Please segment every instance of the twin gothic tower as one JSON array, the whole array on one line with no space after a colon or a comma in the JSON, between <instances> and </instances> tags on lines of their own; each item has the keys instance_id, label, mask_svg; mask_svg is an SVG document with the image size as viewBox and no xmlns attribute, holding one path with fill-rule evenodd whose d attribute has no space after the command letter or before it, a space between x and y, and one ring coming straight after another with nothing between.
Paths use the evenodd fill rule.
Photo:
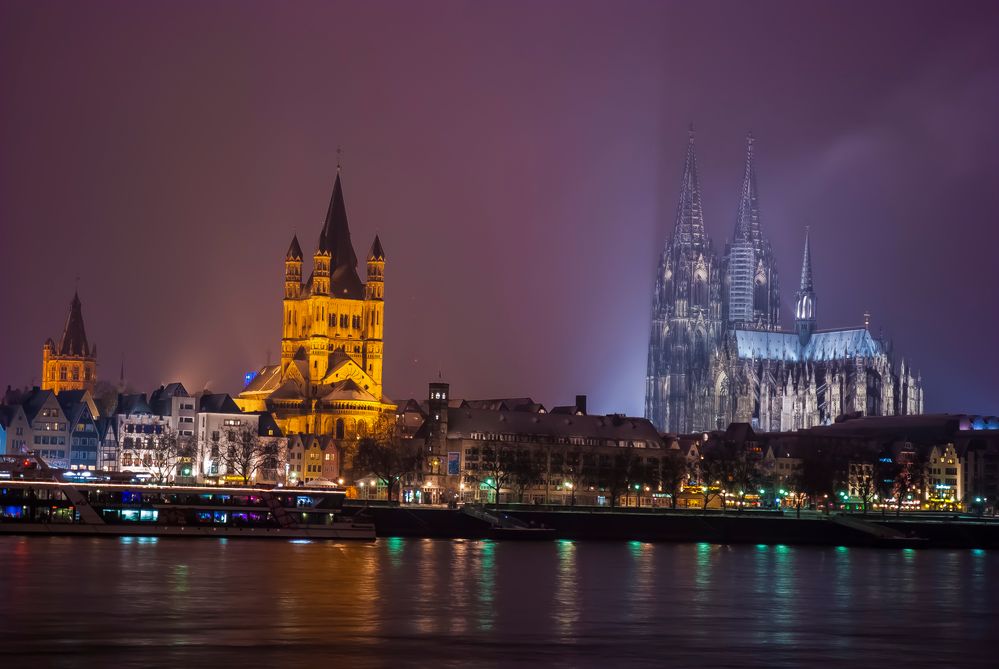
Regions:
<instances>
[{"instance_id":1,"label":"twin gothic tower","mask_svg":"<svg viewBox=\"0 0 999 669\"><path fill-rule=\"evenodd\" d=\"M764 431L792 430L830 422L841 414L885 415L922 413L922 383L903 363L895 365L888 342L873 338L866 327L816 332L816 309L809 240L807 231L799 286L794 305L794 331L781 329L779 279L774 254L761 226L752 134L747 139L745 168L734 229L720 259L705 229L692 128L689 137L674 230L662 253L654 288L646 386L646 415L662 432L687 433L724 428L731 422L747 422Z\"/></svg>"}]
</instances>

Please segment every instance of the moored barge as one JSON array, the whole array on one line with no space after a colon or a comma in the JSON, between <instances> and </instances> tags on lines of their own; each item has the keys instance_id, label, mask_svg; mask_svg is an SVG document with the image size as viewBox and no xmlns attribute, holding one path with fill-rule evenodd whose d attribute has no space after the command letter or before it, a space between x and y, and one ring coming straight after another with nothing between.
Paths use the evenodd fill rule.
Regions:
<instances>
[{"instance_id":1,"label":"moored barge","mask_svg":"<svg viewBox=\"0 0 999 669\"><path fill-rule=\"evenodd\" d=\"M341 513L346 493L341 489L201 486L172 485L94 480L64 480L67 474L58 470L38 471L48 478L0 478L0 534L225 537L304 539L351 539L374 540L375 525Z\"/></svg>"}]
</instances>

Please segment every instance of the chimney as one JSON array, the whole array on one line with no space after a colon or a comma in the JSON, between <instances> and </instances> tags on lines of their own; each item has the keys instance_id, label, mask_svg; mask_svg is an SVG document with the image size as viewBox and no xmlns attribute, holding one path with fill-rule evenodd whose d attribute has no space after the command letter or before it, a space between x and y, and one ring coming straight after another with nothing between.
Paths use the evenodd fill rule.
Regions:
<instances>
[{"instance_id":1,"label":"chimney","mask_svg":"<svg viewBox=\"0 0 999 669\"><path fill-rule=\"evenodd\" d=\"M578 412L586 416L587 410L587 395L576 395L575 401L575 405Z\"/></svg>"}]
</instances>

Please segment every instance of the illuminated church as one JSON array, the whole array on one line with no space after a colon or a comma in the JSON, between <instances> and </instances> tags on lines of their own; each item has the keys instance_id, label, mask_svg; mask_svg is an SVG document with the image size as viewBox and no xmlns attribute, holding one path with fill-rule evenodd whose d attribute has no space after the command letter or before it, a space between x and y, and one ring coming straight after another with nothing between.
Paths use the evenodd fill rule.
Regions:
<instances>
[{"instance_id":1,"label":"illuminated church","mask_svg":"<svg viewBox=\"0 0 999 669\"><path fill-rule=\"evenodd\" d=\"M379 239L375 237L366 260L366 282L362 282L357 271L358 260L351 243L339 167L328 210L312 260L312 272L303 282L303 253L297 237L293 237L285 258L281 353L280 363L261 368L236 399L243 411L270 411L286 434L303 433L332 436L337 439L354 439L367 433L381 414L394 410L395 406L383 393L384 272L385 254Z\"/></svg>"},{"instance_id":2,"label":"illuminated church","mask_svg":"<svg viewBox=\"0 0 999 669\"><path fill-rule=\"evenodd\" d=\"M750 423L759 431L788 431L831 423L840 415L906 415L923 413L922 380L904 361L897 361L889 341L871 334L867 316L863 326L819 331L808 235L806 231L799 289L795 298L793 330L781 328L779 283L775 257L761 227L752 136L748 137L744 176L733 235L719 259L704 226L693 136L691 130L673 234L663 249L657 274L653 302L646 383L646 416L662 431L679 434L724 428L732 422Z\"/></svg>"},{"instance_id":3,"label":"illuminated church","mask_svg":"<svg viewBox=\"0 0 999 669\"><path fill-rule=\"evenodd\" d=\"M42 348L42 389L58 393L64 390L86 390L93 391L97 378L97 347L88 342L83 319L81 302L78 293L74 293L66 323L58 345L50 338L45 341Z\"/></svg>"}]
</instances>

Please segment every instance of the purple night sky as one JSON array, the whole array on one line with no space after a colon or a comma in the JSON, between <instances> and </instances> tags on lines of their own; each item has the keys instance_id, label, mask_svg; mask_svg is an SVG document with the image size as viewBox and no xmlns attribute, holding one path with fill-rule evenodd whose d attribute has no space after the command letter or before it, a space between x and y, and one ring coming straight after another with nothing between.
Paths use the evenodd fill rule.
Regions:
<instances>
[{"instance_id":1,"label":"purple night sky","mask_svg":"<svg viewBox=\"0 0 999 669\"><path fill-rule=\"evenodd\" d=\"M243 373L279 356L283 254L295 232L311 257L331 193L338 145L344 145L344 189L355 247L362 258L377 231L387 252L386 392L394 399L425 395L425 383L441 370L458 397L529 395L550 406L586 392L593 410L642 413L651 290L657 256L672 225L689 122L695 122L706 223L718 251L734 227L746 131L756 134L762 222L779 258L787 325L797 280L805 224L811 226L819 328L861 324L865 308L925 377L927 411L999 412L999 258L999 4L992 2L358 2L6 2L0 5L0 225L0 277L4 298L0 385L38 384L42 342L61 333L77 273L89 338L98 344L101 377L116 379L122 355L131 384L143 391L177 379L194 389L238 391Z\"/></svg>"}]
</instances>

